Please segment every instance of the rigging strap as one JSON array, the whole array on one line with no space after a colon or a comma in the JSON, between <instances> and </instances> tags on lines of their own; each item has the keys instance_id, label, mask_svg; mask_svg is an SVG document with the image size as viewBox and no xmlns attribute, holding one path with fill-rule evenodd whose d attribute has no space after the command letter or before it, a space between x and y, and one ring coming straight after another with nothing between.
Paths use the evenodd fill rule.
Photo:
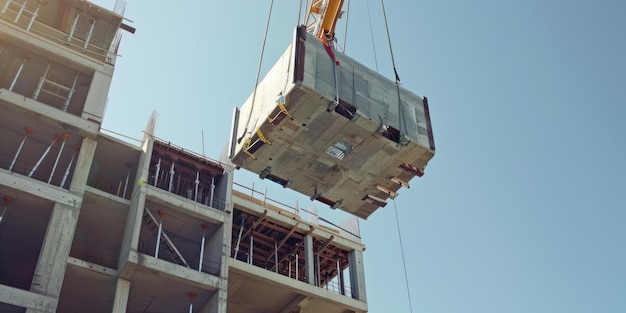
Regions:
<instances>
[{"instance_id":1,"label":"rigging strap","mask_svg":"<svg viewBox=\"0 0 626 313\"><path fill-rule=\"evenodd\" d=\"M398 144L405 145L408 143L406 136L407 127L406 124L406 120L404 112L404 107L402 104L400 92L400 80L398 72L396 67L394 55L392 47L391 41L385 8L384 4L384 0L381 0L381 3L385 26L388 42L391 58L394 73L395 77L396 88L398 101L399 129L400 135L398 140Z\"/></svg>"}]
</instances>

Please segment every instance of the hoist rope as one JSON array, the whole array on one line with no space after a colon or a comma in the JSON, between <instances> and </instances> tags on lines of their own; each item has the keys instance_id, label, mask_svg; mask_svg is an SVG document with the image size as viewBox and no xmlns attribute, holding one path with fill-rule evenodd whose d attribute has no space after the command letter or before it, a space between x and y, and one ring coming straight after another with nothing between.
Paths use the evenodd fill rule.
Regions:
<instances>
[{"instance_id":1,"label":"hoist rope","mask_svg":"<svg viewBox=\"0 0 626 313\"><path fill-rule=\"evenodd\" d=\"M395 80L397 84L401 81L400 80L396 67L394 55L392 47L391 39L389 31L389 29L386 12L384 4L384 0L381 0L381 3L384 20L387 37L390 54L393 68L395 76Z\"/></svg>"},{"instance_id":2,"label":"hoist rope","mask_svg":"<svg viewBox=\"0 0 626 313\"><path fill-rule=\"evenodd\" d=\"M300 2L298 14L298 19L296 25L297 27L301 22L300 23L301 18L302 10L303 3L303 0L300 0Z\"/></svg>"},{"instance_id":3,"label":"hoist rope","mask_svg":"<svg viewBox=\"0 0 626 313\"><path fill-rule=\"evenodd\" d=\"M412 313L412 308L411 297L409 287L409 282L407 273L406 264L403 246L399 220L398 213L398 211L395 199L394 200L394 208L397 227L399 241L402 259L403 266L404 270L404 274L407 292L409 307L409 311Z\"/></svg>"},{"instance_id":4,"label":"hoist rope","mask_svg":"<svg viewBox=\"0 0 626 313\"><path fill-rule=\"evenodd\" d=\"M308 28L309 19L311 12L310 14L310 9L307 11L305 16L303 16L303 19L302 24L306 26ZM309 5L309 0L306 0L304 8L309 8L311 7Z\"/></svg>"},{"instance_id":5,"label":"hoist rope","mask_svg":"<svg viewBox=\"0 0 626 313\"><path fill-rule=\"evenodd\" d=\"M289 46L289 56L287 68L285 75L285 82L280 94L281 97L284 97L289 81L289 76L291 69L291 62L293 54L294 45L297 43L295 42ZM300 5L298 14L298 18L296 24L296 29L298 29L300 23L303 0L300 0Z\"/></svg>"},{"instance_id":6,"label":"hoist rope","mask_svg":"<svg viewBox=\"0 0 626 313\"><path fill-rule=\"evenodd\" d=\"M238 139L238 143L244 138L247 132L252 115L255 103L257 90L259 81L260 74L263 58L267 37L270 22L271 18L274 0L271 0L270 7L265 29L263 41L257 70L256 75L255 83L253 91L252 100L250 111L242 136Z\"/></svg>"},{"instance_id":7,"label":"hoist rope","mask_svg":"<svg viewBox=\"0 0 626 313\"><path fill-rule=\"evenodd\" d=\"M388 42L392 64L394 73L397 92L398 104L399 126L400 136L398 139L398 144L403 144L403 135L407 129L406 124L406 120L404 114L404 108L402 105L400 93L400 79L397 71L391 40L385 7L384 4L384 0L381 0L381 3L384 20L385 26Z\"/></svg>"},{"instance_id":8,"label":"hoist rope","mask_svg":"<svg viewBox=\"0 0 626 313\"><path fill-rule=\"evenodd\" d=\"M377 74L379 72L378 65L377 56L376 51L374 38L372 26L371 16L370 11L369 0L367 0L366 7L367 5L367 10L369 23L370 33L373 51L375 62L375 66Z\"/></svg>"},{"instance_id":9,"label":"hoist rope","mask_svg":"<svg viewBox=\"0 0 626 313\"><path fill-rule=\"evenodd\" d=\"M343 50L345 54L346 52L346 44L348 27L348 23L350 12L350 0L347 0L347 6L345 23L343 46Z\"/></svg>"}]
</instances>

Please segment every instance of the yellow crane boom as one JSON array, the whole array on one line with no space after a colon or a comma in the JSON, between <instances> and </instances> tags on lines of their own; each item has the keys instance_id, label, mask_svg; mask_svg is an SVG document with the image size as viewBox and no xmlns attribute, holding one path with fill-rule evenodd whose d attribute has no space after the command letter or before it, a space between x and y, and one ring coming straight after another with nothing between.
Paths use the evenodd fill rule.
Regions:
<instances>
[{"instance_id":1,"label":"yellow crane boom","mask_svg":"<svg viewBox=\"0 0 626 313\"><path fill-rule=\"evenodd\" d=\"M345 0L313 0L310 6L308 14L307 30L316 36L323 42L327 44L334 38L334 33L338 18L341 16L341 11L344 1Z\"/></svg>"}]
</instances>

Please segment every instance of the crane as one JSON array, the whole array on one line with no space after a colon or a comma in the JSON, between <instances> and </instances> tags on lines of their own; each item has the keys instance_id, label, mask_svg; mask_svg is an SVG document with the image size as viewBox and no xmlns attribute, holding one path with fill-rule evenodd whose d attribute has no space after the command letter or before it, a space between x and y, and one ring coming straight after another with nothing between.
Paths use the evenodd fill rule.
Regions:
<instances>
[{"instance_id":1,"label":"crane","mask_svg":"<svg viewBox=\"0 0 626 313\"><path fill-rule=\"evenodd\" d=\"M345 0L313 0L309 9L307 21L307 31L314 35L327 45L331 44L334 37L334 32L338 18L342 16L342 7Z\"/></svg>"}]
</instances>

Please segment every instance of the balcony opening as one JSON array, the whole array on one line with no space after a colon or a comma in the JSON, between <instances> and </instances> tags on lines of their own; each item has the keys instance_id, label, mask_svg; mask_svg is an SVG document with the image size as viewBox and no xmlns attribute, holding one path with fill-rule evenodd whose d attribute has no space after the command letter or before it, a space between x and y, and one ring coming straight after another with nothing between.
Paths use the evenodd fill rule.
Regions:
<instances>
[{"instance_id":1,"label":"balcony opening","mask_svg":"<svg viewBox=\"0 0 626 313\"><path fill-rule=\"evenodd\" d=\"M349 251L333 243L334 236L329 238L312 237L313 272L315 277L306 277L307 273L305 258L305 239L307 235L296 229L297 225L287 225L268 219L265 215L257 216L239 209L235 208L233 213L231 257L238 260L302 282L311 282L316 286L343 295L352 297L350 282L348 271L350 265L348 259Z\"/></svg>"},{"instance_id":2,"label":"balcony opening","mask_svg":"<svg viewBox=\"0 0 626 313\"><path fill-rule=\"evenodd\" d=\"M65 189L69 189L76 164L82 138L79 134L60 129L38 121L34 121L19 115L14 114L9 116L0 115L0 130L3 134L0 138L0 147L4 148L0 154L0 168L25 176Z\"/></svg>"},{"instance_id":3,"label":"balcony opening","mask_svg":"<svg viewBox=\"0 0 626 313\"><path fill-rule=\"evenodd\" d=\"M5 89L77 116L81 116L92 80L93 74L78 70L58 60L53 60L46 56L34 53L32 49L25 49L11 43L6 43L1 47L0 70L0 88Z\"/></svg>"},{"instance_id":4,"label":"balcony opening","mask_svg":"<svg viewBox=\"0 0 626 313\"><path fill-rule=\"evenodd\" d=\"M218 276L220 275L222 249L223 226L198 219L173 209L167 208L164 204L153 201L147 201L144 210L138 247L139 252L185 267Z\"/></svg>"},{"instance_id":5,"label":"balcony opening","mask_svg":"<svg viewBox=\"0 0 626 313\"><path fill-rule=\"evenodd\" d=\"M30 290L35 271L53 207L53 202L38 198L34 195L0 186L0 242L0 284L26 290Z\"/></svg>"},{"instance_id":6,"label":"balcony opening","mask_svg":"<svg viewBox=\"0 0 626 313\"><path fill-rule=\"evenodd\" d=\"M116 270L128 212L128 205L91 193L85 193L85 197L83 203L74 235L70 255L75 258Z\"/></svg>"}]
</instances>

